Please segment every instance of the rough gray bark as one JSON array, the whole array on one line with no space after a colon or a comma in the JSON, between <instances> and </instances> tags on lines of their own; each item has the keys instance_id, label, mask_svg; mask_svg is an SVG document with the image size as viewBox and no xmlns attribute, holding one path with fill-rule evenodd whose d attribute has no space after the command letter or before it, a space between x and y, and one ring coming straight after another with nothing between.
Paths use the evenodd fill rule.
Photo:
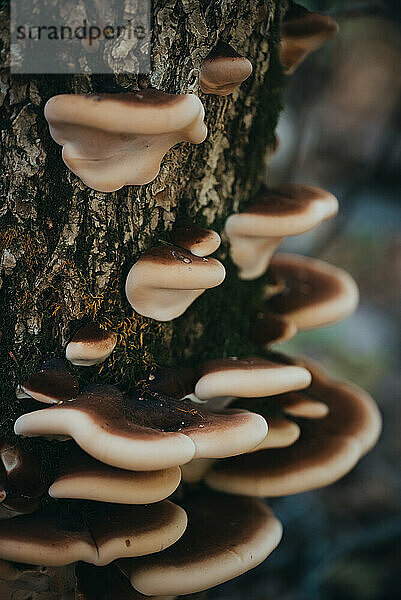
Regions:
<instances>
[{"instance_id":1,"label":"rough gray bark","mask_svg":"<svg viewBox=\"0 0 401 600\"><path fill-rule=\"evenodd\" d=\"M119 336L118 347L105 367L95 367L77 375L85 381L102 379L125 386L144 376L151 365L214 358L234 350L238 354L249 349L242 333L247 327L242 308L248 304L250 288L239 289L237 283L228 282L224 292L207 293L177 321L161 324L134 314L124 296L125 275L141 252L161 239L168 240L168 231L177 216L185 216L212 227L221 233L225 217L254 194L263 178L266 154L274 141L274 131L281 101L281 72L275 50L284 0L263 0L259 3L234 0L153 0L152 73L148 76L91 76L11 77L7 67L8 47L8 9L3 6L0 13L1 72L0 79L1 133L0 247L2 274L0 322L2 352L0 370L2 433L11 437L13 418L24 410L14 398L15 385L50 355L62 355L64 346L79 324L93 319L113 329ZM163 161L159 176L150 185L126 187L115 193L99 193L87 187L65 167L61 159L61 149L51 140L43 113L45 102L54 94L135 90L149 85L170 93L197 93L205 106L209 135L202 145L182 144L171 150ZM199 67L218 39L228 42L253 63L254 73L233 95L226 98L202 94L198 87ZM113 68L113 56L109 54L103 58ZM224 243L219 257L227 259Z\"/></svg>"}]
</instances>

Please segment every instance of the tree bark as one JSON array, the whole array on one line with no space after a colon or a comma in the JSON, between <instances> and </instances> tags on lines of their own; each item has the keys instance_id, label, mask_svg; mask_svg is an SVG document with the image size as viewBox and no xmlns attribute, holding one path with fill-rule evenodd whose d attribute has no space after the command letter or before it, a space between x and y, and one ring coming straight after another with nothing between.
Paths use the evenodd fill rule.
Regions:
<instances>
[{"instance_id":1,"label":"tree bark","mask_svg":"<svg viewBox=\"0 0 401 600\"><path fill-rule=\"evenodd\" d=\"M9 45L8 8L3 2L0 12L1 75L0 82L1 134L0 248L2 273L0 300L1 358L0 362L1 434L12 438L13 421L25 409L15 398L15 386L50 356L63 356L65 345L79 325L94 320L118 333L118 344L111 358L104 365L74 370L81 383L105 381L126 389L145 377L154 365L170 366L188 364L229 355L245 355L254 350L247 337L249 315L263 284L240 282L228 257L225 239L218 254L228 270L225 284L207 292L178 319L164 324L135 314L125 298L124 287L126 274L141 252L162 240L168 241L171 224L180 216L222 232L226 217L251 198L264 178L266 156L274 143L274 131L281 106L282 77L277 50L281 17L286 0L263 0L259 3L234 0L154 0L152 11L152 70L150 75L11 76L7 66ZM114 193L100 193L86 187L62 162L60 147L52 141L42 112L47 99L56 94L135 90L149 86L171 93L197 93L204 104L209 135L202 145L181 144L167 153L157 178L150 185L125 187ZM219 39L226 42L252 62L254 73L229 97L202 94L197 83L201 63ZM39 447L51 460L54 444L26 441L36 453ZM113 69L113 56L104 54L103 59Z\"/></svg>"}]
</instances>

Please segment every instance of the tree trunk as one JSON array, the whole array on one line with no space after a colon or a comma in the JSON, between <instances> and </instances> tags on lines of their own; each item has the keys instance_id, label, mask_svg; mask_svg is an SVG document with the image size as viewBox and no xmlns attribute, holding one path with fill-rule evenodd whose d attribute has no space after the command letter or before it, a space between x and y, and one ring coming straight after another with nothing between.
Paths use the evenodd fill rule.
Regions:
<instances>
[{"instance_id":1,"label":"tree trunk","mask_svg":"<svg viewBox=\"0 0 401 600\"><path fill-rule=\"evenodd\" d=\"M122 75L10 76L8 67L1 68L0 93L1 119L1 180L0 245L3 275L0 299L1 360L0 364L1 434L11 438L14 419L25 410L15 398L15 386L50 356L63 356L65 345L79 325L94 320L118 333L118 344L111 358L104 365L74 370L81 383L105 381L126 389L145 377L153 365L169 366L197 363L206 359L248 354L254 349L247 338L250 310L262 284L239 281L227 254L225 239L218 254L227 267L226 283L205 293L178 319L164 324L135 314L125 298L124 287L126 274L141 252L162 240L168 241L171 224L179 217L188 217L221 233L227 216L252 197L263 179L266 155L274 143L274 131L281 104L282 77L277 52L280 20L286 4L284 0L261 0L260 4L243 0L154 0L152 11L152 70L149 76ZM99 193L85 186L62 162L60 147L52 141L42 111L47 100L56 94L135 90L149 86L171 93L197 93L204 104L209 135L203 145L181 144L166 154L159 176L147 186L128 186L114 193ZM197 78L201 63L219 39L225 41L253 63L253 75L229 97L201 94ZM8 10L2 1L0 34L1 64L8 64ZM26 444L51 462L55 444L26 440ZM103 57L113 69L112 57Z\"/></svg>"}]
</instances>

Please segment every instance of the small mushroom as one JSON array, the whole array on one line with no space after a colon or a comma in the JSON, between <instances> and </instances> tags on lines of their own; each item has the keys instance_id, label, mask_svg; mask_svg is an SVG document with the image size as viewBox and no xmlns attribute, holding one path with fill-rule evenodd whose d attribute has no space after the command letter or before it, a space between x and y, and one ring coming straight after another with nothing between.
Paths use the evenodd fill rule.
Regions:
<instances>
[{"instance_id":1,"label":"small mushroom","mask_svg":"<svg viewBox=\"0 0 401 600\"><path fill-rule=\"evenodd\" d=\"M147 89L136 92L94 95L61 95L53 97L46 103L45 114L53 139L63 147L63 159L67 166L88 186L98 191L107 192L115 191L126 185L143 185L152 181L158 174L162 158L172 147L181 142L202 143L208 132L203 121L204 109L198 97L192 94L173 95L154 89Z\"/></svg>"},{"instance_id":2,"label":"small mushroom","mask_svg":"<svg viewBox=\"0 0 401 600\"><path fill-rule=\"evenodd\" d=\"M129 302L137 313L161 321L168 321L178 317L207 289L219 286L225 279L225 268L219 261L213 258L200 258L188 252L171 245L164 245L148 249L132 267L127 277L126 284L126 295Z\"/></svg>"},{"instance_id":3,"label":"small mushroom","mask_svg":"<svg viewBox=\"0 0 401 600\"><path fill-rule=\"evenodd\" d=\"M338 23L331 16L309 11L301 5L291 2L290 7L283 20L281 31L281 40L280 57L284 70L287 75L291 75L310 53L317 49L325 43L337 36L339 29Z\"/></svg>"},{"instance_id":4,"label":"small mushroom","mask_svg":"<svg viewBox=\"0 0 401 600\"><path fill-rule=\"evenodd\" d=\"M12 521L0 521L0 559L22 563L51 566L62 566L79 561L101 566L105 565L119 558L135 557L159 551L176 542L185 530L187 522L186 512L168 500L151 505L137 506L126 506L106 504L82 518L75 517L71 514L62 514L48 511L18 517Z\"/></svg>"},{"instance_id":5,"label":"small mushroom","mask_svg":"<svg viewBox=\"0 0 401 600\"><path fill-rule=\"evenodd\" d=\"M35 511L39 505L39 499L45 492L46 486L43 480L40 465L35 456L22 448L18 443L8 443L4 438L0 438L0 519L7 519L18 515Z\"/></svg>"},{"instance_id":6,"label":"small mushroom","mask_svg":"<svg viewBox=\"0 0 401 600\"><path fill-rule=\"evenodd\" d=\"M303 388L309 386L311 379L310 374L306 368L280 362L279 357L276 361L253 357L239 359L233 358L223 359L206 362L202 367L200 377L195 387L195 394L201 401L213 400L212 406L223 406L230 402L234 397L263 397ZM221 403L215 403L216 399L222 399Z\"/></svg>"},{"instance_id":7,"label":"small mushroom","mask_svg":"<svg viewBox=\"0 0 401 600\"><path fill-rule=\"evenodd\" d=\"M197 224L184 220L180 220L174 224L171 236L172 241L177 246L186 249L194 255L200 257L205 257L211 255L219 248L221 241L219 234L213 230L201 228Z\"/></svg>"},{"instance_id":8,"label":"small mushroom","mask_svg":"<svg viewBox=\"0 0 401 600\"><path fill-rule=\"evenodd\" d=\"M255 499L225 496L216 494L198 495L185 506L189 519L188 527L182 538L171 548L146 559L131 562L131 583L135 589L146 595L167 594L179 595L196 593L215 586L240 575L260 564L279 544L282 534L281 524L265 504Z\"/></svg>"},{"instance_id":9,"label":"small mushroom","mask_svg":"<svg viewBox=\"0 0 401 600\"><path fill-rule=\"evenodd\" d=\"M264 306L268 320L272 314L300 330L310 329L333 324L346 318L356 309L359 299L358 287L350 275L343 270L324 261L296 255L280 253L273 258L271 264L271 270L276 277L282 277L286 283L282 292L272 296Z\"/></svg>"},{"instance_id":10,"label":"small mushroom","mask_svg":"<svg viewBox=\"0 0 401 600\"><path fill-rule=\"evenodd\" d=\"M279 496L293 494L322 487L331 484L349 472L363 455L370 450L377 441L381 428L381 417L376 405L370 396L359 388L350 384L331 380L310 361L301 361L313 374L313 380L307 394L327 405L328 413L325 417L308 421L302 420L300 437L294 444L286 448L269 449L215 463L205 479L209 486L220 491L257 496Z\"/></svg>"},{"instance_id":11,"label":"small mushroom","mask_svg":"<svg viewBox=\"0 0 401 600\"><path fill-rule=\"evenodd\" d=\"M246 58L237 53L229 44L219 41L203 62L200 73L200 86L203 93L222 96L226 96L233 93L235 89L241 85L251 74L253 69L251 62Z\"/></svg>"},{"instance_id":12,"label":"small mushroom","mask_svg":"<svg viewBox=\"0 0 401 600\"><path fill-rule=\"evenodd\" d=\"M338 204L336 199L331 193L315 187L296 184L285 184L273 189L263 188L256 200L240 213L230 215L226 221L225 229L230 241L230 251L232 260L239 268L239 277L246 280L255 279L264 274L275 250L284 237L301 234L315 228L323 221L335 215L338 209Z\"/></svg>"},{"instance_id":13,"label":"small mushroom","mask_svg":"<svg viewBox=\"0 0 401 600\"><path fill-rule=\"evenodd\" d=\"M51 404L69 400L77 396L79 392L79 388L78 383L74 376L68 371L62 359L50 359L45 362L40 370L32 374L20 387L26 396L34 399L39 402Z\"/></svg>"},{"instance_id":14,"label":"small mushroom","mask_svg":"<svg viewBox=\"0 0 401 600\"><path fill-rule=\"evenodd\" d=\"M96 501L123 504L149 504L163 500L173 494L181 481L181 472L179 466L157 471L147 471L137 472L120 469L106 465L92 458L77 448L73 448L65 455L55 480L49 488L49 495L54 498L85 499Z\"/></svg>"},{"instance_id":15,"label":"small mushroom","mask_svg":"<svg viewBox=\"0 0 401 600\"><path fill-rule=\"evenodd\" d=\"M111 386L95 386L72 401L23 415L15 422L15 433L27 436L40 436L69 435L87 453L101 462L123 469L138 471L159 470L186 463L194 457L215 458L235 455L254 447L267 435L267 425L262 416L244 411L226 411L222 413L214 413L201 409L190 401L177 401L152 391L133 390L127 397Z\"/></svg>"},{"instance_id":16,"label":"small mushroom","mask_svg":"<svg viewBox=\"0 0 401 600\"><path fill-rule=\"evenodd\" d=\"M78 330L67 345L66 350L66 358L73 364L79 366L90 366L104 362L112 354L117 342L117 335L113 332L102 328L96 323L89 323Z\"/></svg>"}]
</instances>

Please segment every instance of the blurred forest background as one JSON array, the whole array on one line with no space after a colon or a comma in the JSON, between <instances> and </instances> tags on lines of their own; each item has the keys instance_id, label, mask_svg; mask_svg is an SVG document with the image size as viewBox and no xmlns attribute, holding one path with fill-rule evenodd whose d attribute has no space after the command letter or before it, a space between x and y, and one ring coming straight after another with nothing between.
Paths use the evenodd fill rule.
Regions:
<instances>
[{"instance_id":1,"label":"blurred forest background","mask_svg":"<svg viewBox=\"0 0 401 600\"><path fill-rule=\"evenodd\" d=\"M285 242L283 249L326 259L350 272L361 287L361 303L357 312L339 325L299 334L295 339L280 346L282 350L317 357L334 375L350 379L370 391L379 404L384 420L383 433L378 445L350 474L338 483L320 491L302 494L269 502L284 525L284 538L277 551L259 568L238 580L218 588L209 596L215 600L392 600L401 595L401 478L400 461L401 439L400 397L401 279L401 1L316 0L300 2L308 8L333 15L340 22L341 32L337 39L310 56L287 82L284 111L278 129L280 148L268 167L267 183L295 182L315 184L333 191L340 201L340 212L336 219L314 232Z\"/></svg>"}]
</instances>

